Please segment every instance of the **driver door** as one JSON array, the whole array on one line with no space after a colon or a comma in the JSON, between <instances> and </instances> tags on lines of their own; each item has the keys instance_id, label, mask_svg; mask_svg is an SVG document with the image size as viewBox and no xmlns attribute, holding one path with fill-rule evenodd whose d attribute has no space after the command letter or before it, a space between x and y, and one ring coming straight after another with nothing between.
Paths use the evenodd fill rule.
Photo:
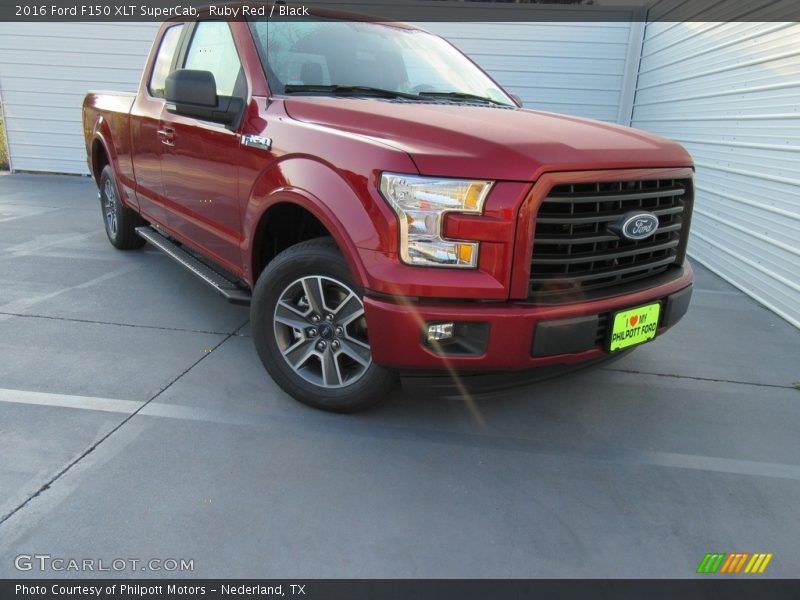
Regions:
<instances>
[{"instance_id":1,"label":"driver door","mask_svg":"<svg viewBox=\"0 0 800 600\"><path fill-rule=\"evenodd\" d=\"M177 235L234 273L241 274L241 255L240 246L242 231L239 207L238 188L240 141L239 133L221 124L197 118L170 113L165 108L161 113L160 133L162 145L161 168L168 213L168 225ZM178 68L210 71L214 76L219 96L247 97L247 84L229 24L223 21L200 21L195 24L189 34L189 41L183 57L179 59Z\"/></svg>"}]
</instances>

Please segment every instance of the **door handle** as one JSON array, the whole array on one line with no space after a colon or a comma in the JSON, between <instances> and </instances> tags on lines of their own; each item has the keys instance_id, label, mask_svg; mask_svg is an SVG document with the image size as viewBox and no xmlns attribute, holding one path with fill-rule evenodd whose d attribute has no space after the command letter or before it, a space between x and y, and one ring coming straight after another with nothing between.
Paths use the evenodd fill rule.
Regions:
<instances>
[{"instance_id":1,"label":"door handle","mask_svg":"<svg viewBox=\"0 0 800 600\"><path fill-rule=\"evenodd\" d=\"M166 145L174 145L175 135L174 129L166 127L157 131L158 138Z\"/></svg>"}]
</instances>

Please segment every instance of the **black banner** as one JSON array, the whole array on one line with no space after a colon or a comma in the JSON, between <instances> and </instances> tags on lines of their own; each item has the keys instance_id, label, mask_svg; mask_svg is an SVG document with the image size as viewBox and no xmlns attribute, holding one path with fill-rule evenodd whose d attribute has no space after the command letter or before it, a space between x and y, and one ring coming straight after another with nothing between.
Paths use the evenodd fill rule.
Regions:
<instances>
[{"instance_id":1,"label":"black banner","mask_svg":"<svg viewBox=\"0 0 800 600\"><path fill-rule=\"evenodd\" d=\"M442 600L451 598L461 600L509 600L526 598L603 600L608 599L666 600L759 599L781 600L800 597L800 580L737 579L709 576L708 578L689 580L361 580L94 580L0 580L0 599L58 600L94 598L104 600L184 600L188 598L202 598L212 600L235 598L289 598L307 600Z\"/></svg>"},{"instance_id":2,"label":"black banner","mask_svg":"<svg viewBox=\"0 0 800 600\"><path fill-rule=\"evenodd\" d=\"M609 21L618 22L643 21L663 21L668 22L797 21L800 16L800 2L793 0L525 0L511 2L500 0L412 0L404 2L399 0L272 0L237 2L225 0L89 0L0 0L0 21L24 22L61 21L68 22L105 21L115 22L160 21L171 19L191 20L203 15L229 20L313 18L322 11L357 14L359 19L416 22L527 22L538 21L571 22Z\"/></svg>"}]
</instances>

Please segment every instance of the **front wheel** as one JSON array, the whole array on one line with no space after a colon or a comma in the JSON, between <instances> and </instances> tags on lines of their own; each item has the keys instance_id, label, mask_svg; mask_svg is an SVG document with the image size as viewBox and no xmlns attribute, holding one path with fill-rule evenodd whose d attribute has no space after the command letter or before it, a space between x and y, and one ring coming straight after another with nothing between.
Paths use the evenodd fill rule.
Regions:
<instances>
[{"instance_id":1,"label":"front wheel","mask_svg":"<svg viewBox=\"0 0 800 600\"><path fill-rule=\"evenodd\" d=\"M299 401L316 408L336 412L354 412L366 409L379 401L394 385L397 376L372 361L363 302L360 291L353 282L347 264L331 238L320 238L300 243L279 254L262 273L254 290L251 306L251 316L255 345L264 366L278 385Z\"/></svg>"}]
</instances>

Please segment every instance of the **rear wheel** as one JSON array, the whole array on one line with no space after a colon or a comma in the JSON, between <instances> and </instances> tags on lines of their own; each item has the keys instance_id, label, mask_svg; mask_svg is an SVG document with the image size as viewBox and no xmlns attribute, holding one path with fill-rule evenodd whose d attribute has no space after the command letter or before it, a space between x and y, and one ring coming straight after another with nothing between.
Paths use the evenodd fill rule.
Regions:
<instances>
[{"instance_id":1,"label":"rear wheel","mask_svg":"<svg viewBox=\"0 0 800 600\"><path fill-rule=\"evenodd\" d=\"M300 243L279 254L268 266L258 280L251 303L251 317L255 344L263 364L278 385L299 401L319 409L336 412L354 412L368 408L379 401L394 385L396 377L393 373L375 364L372 359L361 292L354 283L344 259L333 241L328 238L320 238Z\"/></svg>"},{"instance_id":2,"label":"rear wheel","mask_svg":"<svg viewBox=\"0 0 800 600\"><path fill-rule=\"evenodd\" d=\"M105 229L109 240L116 248L125 250L141 248L146 241L136 233L135 228L147 224L134 210L123 206L117 188L111 166L107 164L101 173L99 194Z\"/></svg>"}]
</instances>

